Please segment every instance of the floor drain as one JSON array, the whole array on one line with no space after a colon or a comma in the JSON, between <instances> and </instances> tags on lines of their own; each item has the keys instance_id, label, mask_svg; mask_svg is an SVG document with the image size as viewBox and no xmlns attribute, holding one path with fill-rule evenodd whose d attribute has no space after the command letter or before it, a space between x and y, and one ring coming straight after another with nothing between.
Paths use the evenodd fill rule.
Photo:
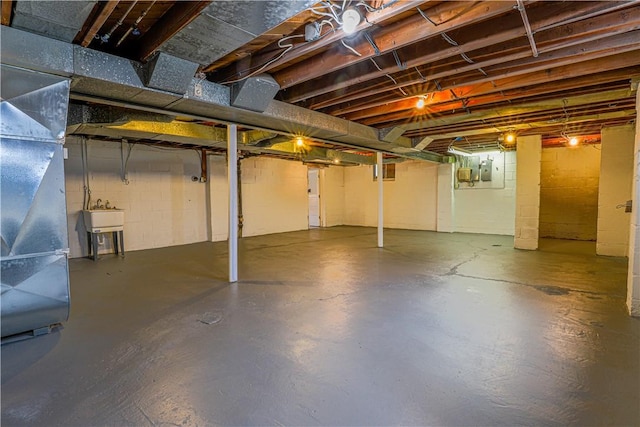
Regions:
<instances>
[{"instance_id":1,"label":"floor drain","mask_svg":"<svg viewBox=\"0 0 640 427\"><path fill-rule=\"evenodd\" d=\"M197 319L200 322L209 325L215 324L219 323L222 319L222 315L217 313L205 313Z\"/></svg>"}]
</instances>

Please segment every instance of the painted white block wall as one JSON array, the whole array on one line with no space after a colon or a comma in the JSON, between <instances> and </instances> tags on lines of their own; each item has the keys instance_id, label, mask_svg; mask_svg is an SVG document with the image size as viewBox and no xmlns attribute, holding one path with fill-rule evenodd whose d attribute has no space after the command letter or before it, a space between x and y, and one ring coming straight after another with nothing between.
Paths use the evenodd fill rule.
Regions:
<instances>
[{"instance_id":1,"label":"painted white block wall","mask_svg":"<svg viewBox=\"0 0 640 427\"><path fill-rule=\"evenodd\" d=\"M209 193L210 207L209 217L211 233L209 237L211 241L223 241L228 239L229 219L228 198L228 184L226 160L224 156L209 156L209 161L208 166L209 176L207 189Z\"/></svg>"},{"instance_id":2,"label":"painted white block wall","mask_svg":"<svg viewBox=\"0 0 640 427\"><path fill-rule=\"evenodd\" d=\"M634 135L634 125L626 125L607 128L603 128L601 132L601 163L598 202L597 242L596 249L597 255L618 256L628 256L630 214L616 207L632 199Z\"/></svg>"},{"instance_id":3,"label":"painted white block wall","mask_svg":"<svg viewBox=\"0 0 640 427\"><path fill-rule=\"evenodd\" d=\"M516 176L516 151L504 152L504 166L499 162L497 167L504 167L504 184L504 188L467 188L454 190L454 231L459 232L507 235L514 235L515 229L515 213L516 207L515 198Z\"/></svg>"},{"instance_id":4,"label":"painted white block wall","mask_svg":"<svg viewBox=\"0 0 640 427\"><path fill-rule=\"evenodd\" d=\"M242 235L246 237L251 236L308 229L307 167L299 162L263 157L252 157L241 161L242 173L243 227Z\"/></svg>"},{"instance_id":5,"label":"painted white block wall","mask_svg":"<svg viewBox=\"0 0 640 427\"><path fill-rule=\"evenodd\" d=\"M520 249L534 250L538 248L539 215L540 201L540 178L541 156L541 136L537 135L518 137L517 143L516 160L517 165L516 174L516 207L515 224L514 247Z\"/></svg>"},{"instance_id":6,"label":"painted white block wall","mask_svg":"<svg viewBox=\"0 0 640 427\"><path fill-rule=\"evenodd\" d=\"M598 201L598 191L600 171L600 145L585 145L574 147L559 147L542 149L541 168L539 237L545 238L570 239L576 240L595 241L597 233Z\"/></svg>"},{"instance_id":7,"label":"painted white block wall","mask_svg":"<svg viewBox=\"0 0 640 427\"><path fill-rule=\"evenodd\" d=\"M345 167L328 167L320 170L320 201L322 222L321 226L326 227L330 227L344 224L345 200Z\"/></svg>"},{"instance_id":8,"label":"painted white block wall","mask_svg":"<svg viewBox=\"0 0 640 427\"><path fill-rule=\"evenodd\" d=\"M451 163L438 164L437 185L437 223L436 230L439 232L455 232L454 214L455 208L454 185L454 175L455 165Z\"/></svg>"},{"instance_id":9,"label":"painted white block wall","mask_svg":"<svg viewBox=\"0 0 640 427\"><path fill-rule=\"evenodd\" d=\"M191 181L192 176L200 176L200 162L197 152L193 151L160 149L139 145L134 146L127 164L129 185L121 180L121 155L119 143L89 140L88 145L88 157L92 205L98 199L109 200L111 205L125 210L125 224L124 229L125 251L155 248L206 241L208 234L206 196L206 184ZM80 138L68 137L65 145L69 151L69 157L65 162L65 182L66 186L70 257L87 256L86 232L80 213L83 207L83 178L80 143ZM111 241L106 237L98 252L112 252Z\"/></svg>"},{"instance_id":10,"label":"painted white block wall","mask_svg":"<svg viewBox=\"0 0 640 427\"><path fill-rule=\"evenodd\" d=\"M384 181L384 226L390 228L428 230L436 230L437 206L437 184L438 164L418 161L408 161L396 164L395 181ZM344 224L349 225L368 226L377 227L377 183L373 179L372 166L345 167L344 174L345 203L344 216Z\"/></svg>"},{"instance_id":11,"label":"painted white block wall","mask_svg":"<svg viewBox=\"0 0 640 427\"><path fill-rule=\"evenodd\" d=\"M629 247L629 263L627 285L627 307L631 315L640 317L640 209L638 208L640 201L640 120L636 120L634 143L634 165L632 185L633 205L633 211L631 215ZM640 90L636 90L636 113L640 117Z\"/></svg>"}]
</instances>

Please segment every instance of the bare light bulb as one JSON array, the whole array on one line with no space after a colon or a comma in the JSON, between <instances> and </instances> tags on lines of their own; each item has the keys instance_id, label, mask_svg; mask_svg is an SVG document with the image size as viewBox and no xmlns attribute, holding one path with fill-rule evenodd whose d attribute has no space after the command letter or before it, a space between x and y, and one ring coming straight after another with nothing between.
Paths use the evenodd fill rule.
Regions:
<instances>
[{"instance_id":1,"label":"bare light bulb","mask_svg":"<svg viewBox=\"0 0 640 427\"><path fill-rule=\"evenodd\" d=\"M297 138L296 139L296 144L298 147L302 147L304 145L304 141L303 138L299 137Z\"/></svg>"},{"instance_id":2,"label":"bare light bulb","mask_svg":"<svg viewBox=\"0 0 640 427\"><path fill-rule=\"evenodd\" d=\"M505 138L506 142L511 143L515 141L515 135L511 133L508 133Z\"/></svg>"},{"instance_id":3,"label":"bare light bulb","mask_svg":"<svg viewBox=\"0 0 640 427\"><path fill-rule=\"evenodd\" d=\"M577 146L579 141L578 140L576 137L573 137L569 139L569 145L572 146Z\"/></svg>"},{"instance_id":4,"label":"bare light bulb","mask_svg":"<svg viewBox=\"0 0 640 427\"><path fill-rule=\"evenodd\" d=\"M420 97L417 102L416 104L416 108L419 109L423 109L425 105L425 99L422 97Z\"/></svg>"},{"instance_id":5,"label":"bare light bulb","mask_svg":"<svg viewBox=\"0 0 640 427\"><path fill-rule=\"evenodd\" d=\"M360 22L361 17L359 13L356 9L350 8L343 12L342 17L343 23L342 28L345 34L351 34L355 32L356 28Z\"/></svg>"}]
</instances>

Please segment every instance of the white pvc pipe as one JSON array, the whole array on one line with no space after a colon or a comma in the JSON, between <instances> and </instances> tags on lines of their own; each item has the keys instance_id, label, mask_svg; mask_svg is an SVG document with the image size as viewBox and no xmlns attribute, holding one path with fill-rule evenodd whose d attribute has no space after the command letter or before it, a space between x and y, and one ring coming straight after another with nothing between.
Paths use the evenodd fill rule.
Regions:
<instances>
[{"instance_id":1,"label":"white pvc pipe","mask_svg":"<svg viewBox=\"0 0 640 427\"><path fill-rule=\"evenodd\" d=\"M377 228L378 240L378 247L383 248L383 183L383 155L380 151L376 153L377 159L377 164L378 196L378 224Z\"/></svg>"},{"instance_id":2,"label":"white pvc pipe","mask_svg":"<svg viewBox=\"0 0 640 427\"><path fill-rule=\"evenodd\" d=\"M238 281L238 201L237 154L237 125L231 124L227 126L227 164L228 176L229 198L229 237L228 241L229 263L229 282L233 283Z\"/></svg>"}]
</instances>

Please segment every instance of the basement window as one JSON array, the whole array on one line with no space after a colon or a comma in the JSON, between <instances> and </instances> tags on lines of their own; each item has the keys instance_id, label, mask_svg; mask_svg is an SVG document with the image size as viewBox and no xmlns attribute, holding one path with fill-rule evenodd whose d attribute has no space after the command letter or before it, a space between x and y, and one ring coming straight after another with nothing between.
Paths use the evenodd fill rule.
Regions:
<instances>
[{"instance_id":1,"label":"basement window","mask_svg":"<svg viewBox=\"0 0 640 427\"><path fill-rule=\"evenodd\" d=\"M383 169L383 181L395 181L395 174L396 168L395 170L396 163L390 163L388 164L383 164L382 171ZM373 165L373 180L377 182L378 174L378 165Z\"/></svg>"}]
</instances>

